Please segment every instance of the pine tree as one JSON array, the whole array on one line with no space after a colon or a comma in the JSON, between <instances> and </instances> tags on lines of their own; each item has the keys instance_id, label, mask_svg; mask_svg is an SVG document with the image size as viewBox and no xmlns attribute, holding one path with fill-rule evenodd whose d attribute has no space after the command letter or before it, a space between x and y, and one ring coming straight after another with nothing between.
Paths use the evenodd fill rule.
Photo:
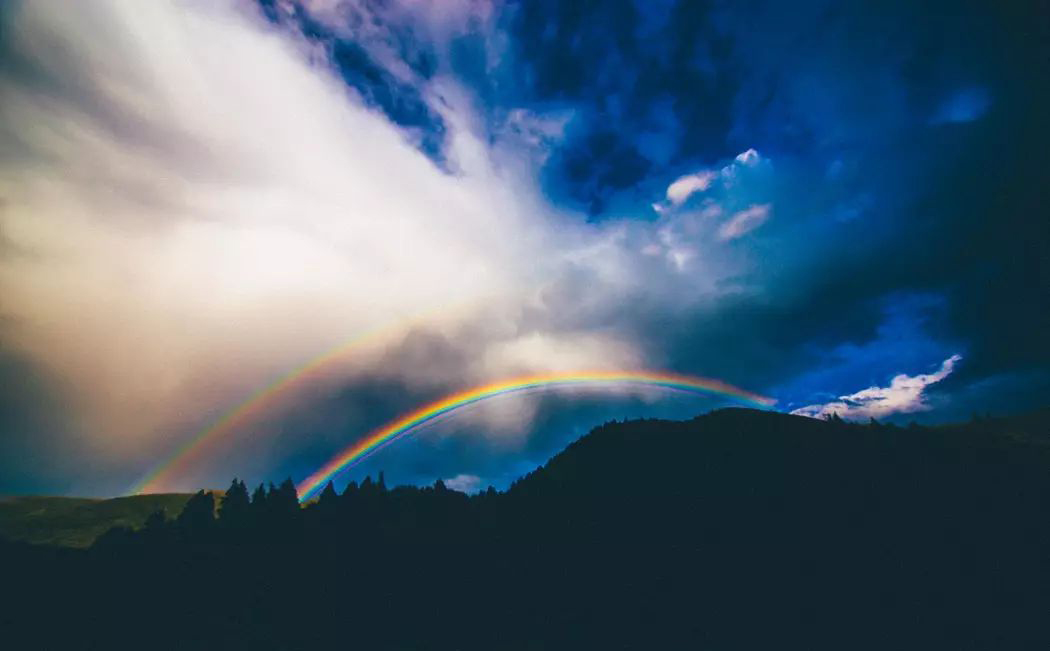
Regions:
<instances>
[{"instance_id":1,"label":"pine tree","mask_svg":"<svg viewBox=\"0 0 1050 651\"><path fill-rule=\"evenodd\" d=\"M338 495L331 480L329 481L319 496L318 504L323 508L327 508L334 507L338 500Z\"/></svg>"},{"instance_id":2,"label":"pine tree","mask_svg":"<svg viewBox=\"0 0 1050 651\"><path fill-rule=\"evenodd\" d=\"M245 483L235 478L223 498L219 510L219 521L228 526L241 526L246 522L251 506L247 489Z\"/></svg>"},{"instance_id":3,"label":"pine tree","mask_svg":"<svg viewBox=\"0 0 1050 651\"><path fill-rule=\"evenodd\" d=\"M258 513L264 511L267 497L266 488L261 482L256 489L252 492L251 503L252 511Z\"/></svg>"},{"instance_id":4,"label":"pine tree","mask_svg":"<svg viewBox=\"0 0 1050 651\"><path fill-rule=\"evenodd\" d=\"M188 533L196 535L209 531L214 523L214 498L211 492L200 490L188 500L176 521L179 528Z\"/></svg>"},{"instance_id":5,"label":"pine tree","mask_svg":"<svg viewBox=\"0 0 1050 651\"><path fill-rule=\"evenodd\" d=\"M371 496L373 494L375 485L369 475L361 482L360 487L360 492L362 496L367 497Z\"/></svg>"},{"instance_id":6,"label":"pine tree","mask_svg":"<svg viewBox=\"0 0 1050 651\"><path fill-rule=\"evenodd\" d=\"M289 519L294 517L299 513L300 509L297 492L294 484L289 477L276 489L272 489L268 497L268 501L270 505L270 512L277 518L281 520Z\"/></svg>"}]
</instances>

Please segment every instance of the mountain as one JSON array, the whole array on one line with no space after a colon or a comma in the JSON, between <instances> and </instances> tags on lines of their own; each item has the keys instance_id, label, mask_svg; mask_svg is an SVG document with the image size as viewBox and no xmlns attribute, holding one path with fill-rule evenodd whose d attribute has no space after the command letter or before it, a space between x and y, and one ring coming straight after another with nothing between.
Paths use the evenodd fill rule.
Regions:
<instances>
[{"instance_id":1,"label":"mountain","mask_svg":"<svg viewBox=\"0 0 1050 651\"><path fill-rule=\"evenodd\" d=\"M211 499L202 493L189 500L176 522L154 516L141 531L114 528L87 551L9 545L0 550L8 592L21 598L0 612L0 629L35 636L33 647L292 648L327 646L375 649L786 648L1047 648L1050 605L1050 412L936 427L855 424L729 408L682 422L643 420L601 425L501 493L490 491L471 497L444 488L387 487L369 478L299 509L290 483L248 500L243 485L233 484L216 520ZM46 626L58 617L65 627Z\"/></svg>"},{"instance_id":2,"label":"mountain","mask_svg":"<svg viewBox=\"0 0 1050 651\"><path fill-rule=\"evenodd\" d=\"M605 424L577 441L540 468L515 483L509 493L579 498L594 497L604 501L672 496L691 501L699 499L807 499L822 502L847 498L876 500L881 503L939 496L950 490L957 500L970 493L986 493L1012 481L1044 481L1050 468L1050 410L1010 418L975 420L970 423L930 427L859 424L819 420L773 412L734 408L720 410L683 422L647 420Z\"/></svg>"}]
</instances>

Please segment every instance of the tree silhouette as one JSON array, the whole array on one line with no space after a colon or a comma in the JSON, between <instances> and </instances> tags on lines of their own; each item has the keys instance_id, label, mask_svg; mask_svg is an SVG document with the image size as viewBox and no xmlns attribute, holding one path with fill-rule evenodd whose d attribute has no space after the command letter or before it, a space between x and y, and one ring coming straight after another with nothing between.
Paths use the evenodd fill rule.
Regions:
<instances>
[{"instance_id":1,"label":"tree silhouette","mask_svg":"<svg viewBox=\"0 0 1050 651\"><path fill-rule=\"evenodd\" d=\"M293 519L299 513L300 509L297 492L294 484L290 478L286 478L277 488L271 490L267 498L269 507L269 511L275 519L286 521Z\"/></svg>"},{"instance_id":2,"label":"tree silhouette","mask_svg":"<svg viewBox=\"0 0 1050 651\"><path fill-rule=\"evenodd\" d=\"M247 489L245 483L235 478L226 492L221 501L218 514L220 523L227 527L239 527L246 523L249 516L251 505Z\"/></svg>"},{"instance_id":3,"label":"tree silhouette","mask_svg":"<svg viewBox=\"0 0 1050 651\"><path fill-rule=\"evenodd\" d=\"M214 515L215 507L213 493L200 490L188 500L176 521L177 526L184 532L193 535L200 535L210 531L214 523Z\"/></svg>"},{"instance_id":4,"label":"tree silhouette","mask_svg":"<svg viewBox=\"0 0 1050 651\"><path fill-rule=\"evenodd\" d=\"M260 483L253 492L251 498L251 506L254 511L263 511L265 507L265 503L267 498L267 492L264 484Z\"/></svg>"},{"instance_id":5,"label":"tree silhouette","mask_svg":"<svg viewBox=\"0 0 1050 651\"><path fill-rule=\"evenodd\" d=\"M334 507L338 501L339 497L335 489L332 481L329 481L321 493L318 500L318 505L324 509L329 509Z\"/></svg>"},{"instance_id":6,"label":"tree silhouette","mask_svg":"<svg viewBox=\"0 0 1050 651\"><path fill-rule=\"evenodd\" d=\"M370 476L366 476L362 481L359 488L359 493L364 497L369 497L375 494L378 490Z\"/></svg>"}]
</instances>

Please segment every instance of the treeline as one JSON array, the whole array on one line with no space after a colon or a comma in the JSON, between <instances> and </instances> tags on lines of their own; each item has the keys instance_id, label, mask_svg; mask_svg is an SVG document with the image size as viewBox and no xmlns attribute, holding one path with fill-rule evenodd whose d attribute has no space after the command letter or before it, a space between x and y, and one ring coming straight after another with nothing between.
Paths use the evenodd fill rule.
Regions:
<instances>
[{"instance_id":1,"label":"treeline","mask_svg":"<svg viewBox=\"0 0 1050 651\"><path fill-rule=\"evenodd\" d=\"M435 485L388 488L382 476L349 484L341 493L329 484L316 501L300 506L291 481L252 490L236 479L221 500L198 492L173 519L157 513L140 530L113 529L87 551L0 546L5 592L18 597L0 611L0 631L29 642L3 648L300 649L319 647L378 650L529 649L951 648L956 649L1050 648L1050 413L940 427L860 425L733 408L682 422L646 420L602 425L508 488L469 496Z\"/></svg>"},{"instance_id":2,"label":"treeline","mask_svg":"<svg viewBox=\"0 0 1050 651\"><path fill-rule=\"evenodd\" d=\"M304 536L337 536L339 528L369 529L378 537L405 535L417 531L475 524L486 506L493 502L498 494L492 487L473 497L448 489L441 479L429 487L401 486L389 490L381 471L376 480L366 476L360 483L351 480L340 495L330 481L315 500L301 506L294 483L289 478L278 485L259 484L250 494L246 483L236 478L218 499L211 492L199 491L188 500L179 514L171 520L163 509L152 513L141 528L114 527L99 538L94 545L95 550L126 552L134 548L180 545L246 545L263 540L302 540Z\"/></svg>"}]
</instances>

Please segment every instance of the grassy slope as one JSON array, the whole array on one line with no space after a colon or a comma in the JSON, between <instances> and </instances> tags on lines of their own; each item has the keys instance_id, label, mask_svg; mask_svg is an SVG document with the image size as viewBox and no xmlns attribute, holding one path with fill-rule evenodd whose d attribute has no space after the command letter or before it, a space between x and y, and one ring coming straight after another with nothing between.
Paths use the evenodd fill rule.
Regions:
<instances>
[{"instance_id":1,"label":"grassy slope","mask_svg":"<svg viewBox=\"0 0 1050 651\"><path fill-rule=\"evenodd\" d=\"M14 497L0 500L0 536L12 540L38 544L74 547L87 547L101 534L114 526L140 527L151 513L159 509L165 510L169 518L176 517L191 494L156 494L103 499L60 497Z\"/></svg>"}]
</instances>

